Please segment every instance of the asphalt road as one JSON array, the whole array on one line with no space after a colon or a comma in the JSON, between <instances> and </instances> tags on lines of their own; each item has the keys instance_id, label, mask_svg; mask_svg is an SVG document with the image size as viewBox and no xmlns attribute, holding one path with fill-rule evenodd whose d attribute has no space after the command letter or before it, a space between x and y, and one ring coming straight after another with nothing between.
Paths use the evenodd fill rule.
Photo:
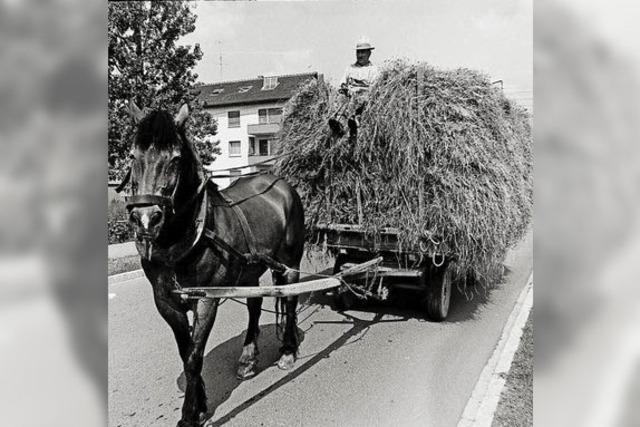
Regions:
<instances>
[{"instance_id":1,"label":"asphalt road","mask_svg":"<svg viewBox=\"0 0 640 427\"><path fill-rule=\"evenodd\" d=\"M487 294L476 295L470 300L455 292L447 322L435 323L423 320L421 313L409 303L399 306L369 306L342 313L333 310L326 296L313 296L310 304L299 316L299 327L304 334L296 367L292 372L281 371L273 364L277 361L279 343L274 334L274 314L264 313L261 318L260 373L252 379L242 382L235 379L236 362L240 354L248 316L244 306L228 301L221 307L205 352L204 375L212 417L205 425L270 426L381 426L394 425L455 426L484 365L491 355L507 318L532 269L532 232L507 257L505 282ZM174 426L179 418L185 383L183 371L171 331L155 310L149 283L144 278L109 285L109 426ZM266 299L263 308L273 308L273 299Z\"/></svg>"}]
</instances>

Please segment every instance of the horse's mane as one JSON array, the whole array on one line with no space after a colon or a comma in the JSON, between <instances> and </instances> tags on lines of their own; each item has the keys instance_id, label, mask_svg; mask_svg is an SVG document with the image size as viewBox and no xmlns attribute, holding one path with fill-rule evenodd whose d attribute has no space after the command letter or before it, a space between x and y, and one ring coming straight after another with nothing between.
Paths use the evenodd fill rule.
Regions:
<instances>
[{"instance_id":1,"label":"horse's mane","mask_svg":"<svg viewBox=\"0 0 640 427\"><path fill-rule=\"evenodd\" d=\"M191 143L188 141L184 126L178 128L175 124L174 119L166 110L154 110L141 120L139 124L135 140L135 145L140 149L144 151L148 149L152 146L159 150L170 150L177 146L181 145L183 149L182 152L187 163L192 165L190 173L197 175L198 181L202 182L204 175L200 158ZM179 138L184 139L184 144L181 144Z\"/></svg>"},{"instance_id":2,"label":"horse's mane","mask_svg":"<svg viewBox=\"0 0 640 427\"><path fill-rule=\"evenodd\" d=\"M167 111L161 110L154 110L144 117L139 124L135 140L135 145L142 150L146 150L152 145L160 150L168 150L180 143L176 137L176 126L173 118Z\"/></svg>"}]
</instances>

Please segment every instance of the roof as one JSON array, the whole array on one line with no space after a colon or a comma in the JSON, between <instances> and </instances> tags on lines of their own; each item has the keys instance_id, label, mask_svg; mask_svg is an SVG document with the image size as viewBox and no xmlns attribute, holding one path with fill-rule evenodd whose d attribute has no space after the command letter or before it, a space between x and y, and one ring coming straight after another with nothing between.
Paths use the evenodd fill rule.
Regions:
<instances>
[{"instance_id":1,"label":"roof","mask_svg":"<svg viewBox=\"0 0 640 427\"><path fill-rule=\"evenodd\" d=\"M203 101L205 107L214 107L243 104L250 104L279 101L286 101L295 93L299 86L303 84L310 79L320 77L316 71L312 73L292 74L288 75L259 77L254 79L222 82L203 85L196 88L199 91L198 98ZM277 85L271 89L262 89L266 79Z\"/></svg>"}]
</instances>

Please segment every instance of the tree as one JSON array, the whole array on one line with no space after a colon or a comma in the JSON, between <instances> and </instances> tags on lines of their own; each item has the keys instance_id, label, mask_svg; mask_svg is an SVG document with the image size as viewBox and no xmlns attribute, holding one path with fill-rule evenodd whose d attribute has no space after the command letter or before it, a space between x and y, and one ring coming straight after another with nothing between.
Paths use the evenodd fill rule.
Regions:
<instances>
[{"instance_id":1,"label":"tree","mask_svg":"<svg viewBox=\"0 0 640 427\"><path fill-rule=\"evenodd\" d=\"M182 46L177 44L179 38L194 31L196 18L187 2L108 2L108 80L109 86L108 111L108 147L109 179L121 179L126 169L134 128L127 111L127 103L133 99L138 106L155 109L160 108L176 113L183 103L189 103L191 116L187 129L203 163L210 163L220 151L217 141L213 143L212 138L217 132L217 124L197 99L195 88L198 75L192 70L203 55L199 44Z\"/></svg>"}]
</instances>

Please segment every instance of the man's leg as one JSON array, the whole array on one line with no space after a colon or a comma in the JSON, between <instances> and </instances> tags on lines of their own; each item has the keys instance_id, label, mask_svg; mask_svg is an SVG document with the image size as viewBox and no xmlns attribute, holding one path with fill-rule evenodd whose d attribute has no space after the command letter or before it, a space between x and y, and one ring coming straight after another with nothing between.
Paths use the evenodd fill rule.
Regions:
<instances>
[{"instance_id":1,"label":"man's leg","mask_svg":"<svg viewBox=\"0 0 640 427\"><path fill-rule=\"evenodd\" d=\"M364 109L366 105L366 97L362 96L357 96L353 98L352 107L353 114L350 114L348 121L348 124L351 138L357 136L358 128L360 124L360 118Z\"/></svg>"},{"instance_id":2,"label":"man's leg","mask_svg":"<svg viewBox=\"0 0 640 427\"><path fill-rule=\"evenodd\" d=\"M343 123L346 119L346 115L349 109L350 103L350 98L342 94L338 98L336 111L333 115L329 120L329 126L334 134L339 137L343 136L345 132Z\"/></svg>"}]
</instances>

